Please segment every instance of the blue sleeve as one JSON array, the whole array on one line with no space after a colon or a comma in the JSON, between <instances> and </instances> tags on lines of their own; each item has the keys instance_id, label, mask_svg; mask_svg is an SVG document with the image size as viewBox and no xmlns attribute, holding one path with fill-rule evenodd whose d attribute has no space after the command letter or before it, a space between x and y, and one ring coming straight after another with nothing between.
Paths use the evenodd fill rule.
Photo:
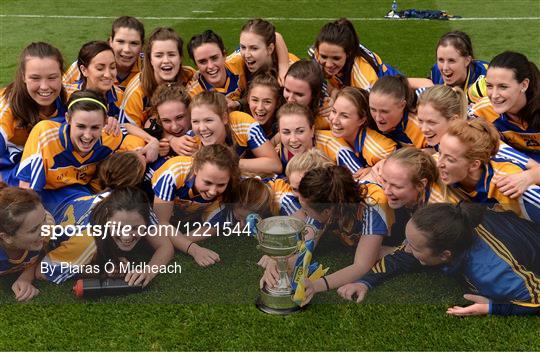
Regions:
<instances>
[{"instance_id":1,"label":"blue sleeve","mask_svg":"<svg viewBox=\"0 0 540 353\"><path fill-rule=\"evenodd\" d=\"M530 157L510 146L505 143L500 143L500 146L495 158L501 160L508 161L519 166L520 167L525 170Z\"/></svg>"},{"instance_id":2,"label":"blue sleeve","mask_svg":"<svg viewBox=\"0 0 540 353\"><path fill-rule=\"evenodd\" d=\"M495 303L489 302L489 314L492 315L508 316L513 315L525 316L528 315L540 315L540 305L536 306L522 306L517 304L507 303Z\"/></svg>"},{"instance_id":3,"label":"blue sleeve","mask_svg":"<svg viewBox=\"0 0 540 353\"><path fill-rule=\"evenodd\" d=\"M352 150L342 148L338 151L337 160L337 165L344 166L348 169L354 174L363 167L363 164L355 154Z\"/></svg>"},{"instance_id":4,"label":"blue sleeve","mask_svg":"<svg viewBox=\"0 0 540 353\"><path fill-rule=\"evenodd\" d=\"M253 150L258 148L268 141L268 140L263 130L261 125L258 123L253 123L249 128L247 145L250 150Z\"/></svg>"},{"instance_id":5,"label":"blue sleeve","mask_svg":"<svg viewBox=\"0 0 540 353\"><path fill-rule=\"evenodd\" d=\"M395 252L387 255L380 260L373 266L369 272L357 281L366 284L370 289L381 283L403 273L415 272L420 271L423 267L417 259L411 254L404 251L405 247L404 245L398 248Z\"/></svg>"},{"instance_id":6,"label":"blue sleeve","mask_svg":"<svg viewBox=\"0 0 540 353\"><path fill-rule=\"evenodd\" d=\"M523 203L523 207L529 219L535 223L540 223L540 186L534 185L528 188L524 193L521 198Z\"/></svg>"}]
</instances>

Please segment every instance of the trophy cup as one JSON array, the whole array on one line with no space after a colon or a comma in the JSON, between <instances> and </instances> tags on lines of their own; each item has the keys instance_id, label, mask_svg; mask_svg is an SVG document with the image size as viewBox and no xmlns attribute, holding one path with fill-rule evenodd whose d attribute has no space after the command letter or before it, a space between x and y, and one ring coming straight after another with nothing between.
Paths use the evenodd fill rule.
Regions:
<instances>
[{"instance_id":1,"label":"trophy cup","mask_svg":"<svg viewBox=\"0 0 540 353\"><path fill-rule=\"evenodd\" d=\"M293 292L287 270L287 258L294 254L298 249L298 241L302 239L302 234L307 225L301 220L293 217L285 216L277 216L261 219L257 214L250 214L247 218L251 235L256 236L259 243L257 247L263 251L266 255L270 256L276 260L278 266L279 276L278 286L270 288L266 286L260 291L260 295L257 299L256 304L259 309L266 313L283 315L295 312L301 309L292 299Z\"/></svg>"}]
</instances>

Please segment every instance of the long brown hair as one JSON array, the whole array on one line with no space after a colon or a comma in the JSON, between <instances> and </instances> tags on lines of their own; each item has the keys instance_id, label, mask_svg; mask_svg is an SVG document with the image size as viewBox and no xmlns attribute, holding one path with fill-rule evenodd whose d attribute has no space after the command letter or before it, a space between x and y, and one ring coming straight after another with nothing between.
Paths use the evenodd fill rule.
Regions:
<instances>
[{"instance_id":1,"label":"long brown hair","mask_svg":"<svg viewBox=\"0 0 540 353\"><path fill-rule=\"evenodd\" d=\"M176 77L176 82L182 82L184 73L182 65L183 51L183 40L172 28L164 27L157 27L152 33L147 44L146 45L144 51L144 62L141 77L141 86L146 97L151 97L158 84L154 75L154 70L151 64L151 58L152 48L155 41L162 41L171 40L176 42L180 60L179 71Z\"/></svg>"},{"instance_id":2,"label":"long brown hair","mask_svg":"<svg viewBox=\"0 0 540 353\"><path fill-rule=\"evenodd\" d=\"M272 44L274 45L274 49L272 53L272 68L274 68L276 73L278 64L276 49L276 33L275 26L270 22L266 20L259 18L248 20L242 27L240 33L247 32L251 32L261 37L262 37L263 41L267 47ZM251 77L261 71L265 71L270 68L262 66L256 73L251 73L246 67L245 70L249 82Z\"/></svg>"},{"instance_id":3,"label":"long brown hair","mask_svg":"<svg viewBox=\"0 0 540 353\"><path fill-rule=\"evenodd\" d=\"M38 194L34 190L15 187L9 187L4 183L0 181L0 232L10 236L14 236L24 221L24 215L35 210L41 204L41 200Z\"/></svg>"},{"instance_id":4,"label":"long brown hair","mask_svg":"<svg viewBox=\"0 0 540 353\"><path fill-rule=\"evenodd\" d=\"M40 105L32 99L28 92L24 77L25 77L26 63L28 59L32 57L41 59L50 58L58 62L59 68L59 80L64 72L64 61L61 52L56 48L48 43L40 42L33 42L22 51L19 58L18 67L15 76L14 81L9 84L6 88L4 94L10 106L13 116L23 129L31 129L40 121L39 114ZM62 86L59 97L64 105L66 101L66 91Z\"/></svg>"},{"instance_id":5,"label":"long brown hair","mask_svg":"<svg viewBox=\"0 0 540 353\"><path fill-rule=\"evenodd\" d=\"M362 213L363 208L365 204L364 200L367 195L367 189L362 185L359 186L350 172L345 168L341 166L332 166L324 168L317 168L307 171L304 175L299 185L299 194L306 200L310 207L318 212L321 212L327 209L331 209L331 219L340 232L350 232L358 219L358 215Z\"/></svg>"},{"instance_id":6,"label":"long brown hair","mask_svg":"<svg viewBox=\"0 0 540 353\"><path fill-rule=\"evenodd\" d=\"M135 187L142 182L145 172L145 166L135 151L127 151L123 152L116 152L108 156L106 159L99 163L97 173L98 183L101 189L109 188L113 189L126 186Z\"/></svg>"}]
</instances>

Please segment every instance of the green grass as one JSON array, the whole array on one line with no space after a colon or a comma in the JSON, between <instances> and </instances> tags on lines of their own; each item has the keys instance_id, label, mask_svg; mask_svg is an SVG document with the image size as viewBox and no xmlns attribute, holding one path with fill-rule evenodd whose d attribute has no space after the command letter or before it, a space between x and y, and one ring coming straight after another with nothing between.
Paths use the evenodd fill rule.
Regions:
<instances>
[{"instance_id":1,"label":"green grass","mask_svg":"<svg viewBox=\"0 0 540 353\"><path fill-rule=\"evenodd\" d=\"M260 313L253 305L261 272L256 263L261 254L255 249L255 240L243 238L210 239L205 245L217 251L223 261L207 269L201 269L187 256L178 253L173 260L182 265L182 274L159 275L144 293L119 297L106 297L91 301L80 301L70 293L71 282L61 286L39 283L40 295L28 304L15 304L10 287L16 275L0 279L0 350L352 350L537 350L540 346L540 317L518 318L511 317L455 318L445 315L446 306L464 303L462 288L453 280L429 273L401 277L371 291L363 305L346 303L333 292L318 295L306 311L286 317L274 317ZM231 17L225 20L192 19L186 20L143 19L148 34L157 25L174 27L186 41L194 34L210 28L221 34L229 51L236 49L240 27L248 17L274 17L273 22L286 39L290 51L302 57L326 20L299 21L276 18L337 18L343 16L358 18L382 17L389 10L391 1L275 1L250 3L238 1L168 1L159 3L143 1L25 1L1 0L0 14L107 16L131 15L141 17ZM410 76L426 76L433 62L436 42L448 30L461 29L472 35L476 57L486 60L506 49L521 51L538 64L540 60L540 20L500 21L368 21L354 20L361 42ZM7 84L13 77L20 51L31 41L49 41L61 49L68 64L74 60L81 44L87 41L107 37L112 19L29 18L0 16L0 86ZM536 1L400 1L399 8L440 9L465 17L540 17L540 3ZM315 255L317 260L335 271L351 263L354 250L344 248L334 239L323 239ZM214 13L193 13L192 10L206 10Z\"/></svg>"}]
</instances>

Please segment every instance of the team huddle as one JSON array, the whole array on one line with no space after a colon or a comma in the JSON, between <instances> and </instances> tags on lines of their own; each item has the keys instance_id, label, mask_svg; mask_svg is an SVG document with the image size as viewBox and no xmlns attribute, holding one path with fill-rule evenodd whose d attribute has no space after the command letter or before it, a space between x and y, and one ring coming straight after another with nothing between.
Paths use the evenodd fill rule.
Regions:
<instances>
[{"instance_id":1,"label":"team huddle","mask_svg":"<svg viewBox=\"0 0 540 353\"><path fill-rule=\"evenodd\" d=\"M473 305L448 308L451 315L527 315L540 313L540 232L535 228L540 219L540 71L524 54L506 51L486 62L474 58L471 40L465 32L452 31L440 38L435 48L436 60L429 78L408 78L360 43L352 23L344 18L323 25L304 59L288 52L287 45L272 23L262 19L251 19L240 28L239 49L227 56L221 37L211 29L192 37L185 47L196 68L183 65L184 41L172 28L157 27L146 40L143 23L127 15L114 20L108 41L91 41L81 46L77 60L65 71L62 55L53 45L42 42L31 43L21 53L14 81L0 91L0 275L21 272L11 287L17 301L27 301L39 294L34 281L60 283L81 276L80 266L96 267L98 277L117 276L131 285L148 285L157 274L151 271L104 271L105 263L124 264L141 252L148 255L150 266L166 266L172 259L176 249L190 256L202 268L219 263L219 254L203 246L189 225L198 224L196 231L218 236L228 225L244 230L247 214L297 216L317 230L306 236L316 244L321 236L337 236L345 247L357 247L353 264L315 280L305 279L305 306L316 293L335 289L342 298L361 302L372 287L396 275L434 265L446 274L463 277L472 294L465 295ZM276 261L264 255L258 263L264 270L260 285L275 286L279 278ZM79 234L55 233L53 237L42 236L44 227L66 228L81 225ZM136 231L153 225L165 230L158 236L145 236ZM105 230L99 237L92 233L98 226ZM128 227L130 232L119 232L115 227Z\"/></svg>"}]
</instances>

